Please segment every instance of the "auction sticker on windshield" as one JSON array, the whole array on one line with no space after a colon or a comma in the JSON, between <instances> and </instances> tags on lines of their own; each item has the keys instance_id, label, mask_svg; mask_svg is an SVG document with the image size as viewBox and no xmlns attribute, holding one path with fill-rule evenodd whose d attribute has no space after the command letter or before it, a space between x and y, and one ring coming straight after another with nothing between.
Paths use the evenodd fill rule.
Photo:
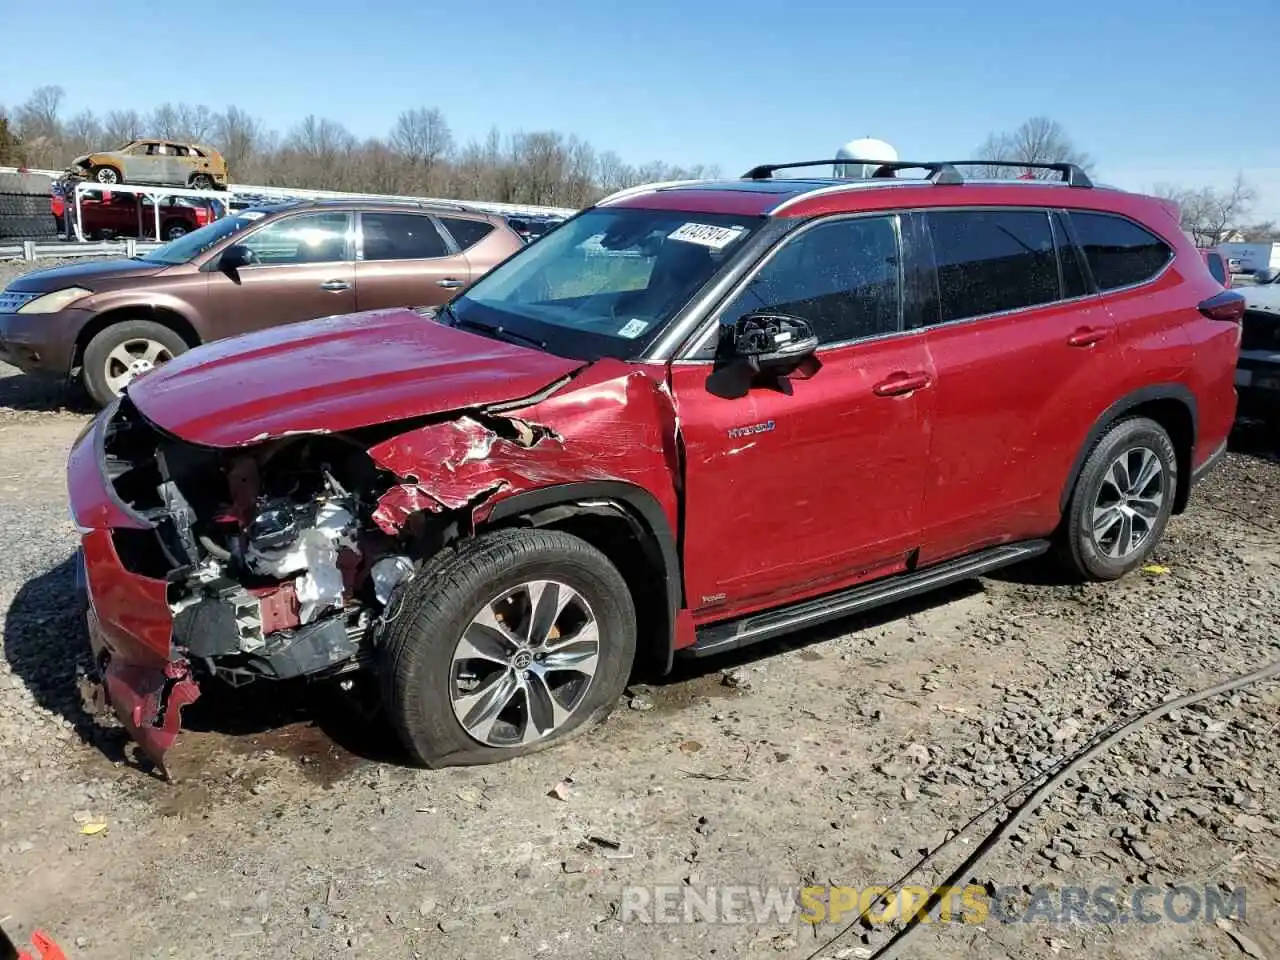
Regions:
<instances>
[{"instance_id":1,"label":"auction sticker on windshield","mask_svg":"<svg viewBox=\"0 0 1280 960\"><path fill-rule=\"evenodd\" d=\"M684 224L668 235L669 239L698 244L716 250L725 248L742 234L746 228L739 226L726 227L690 222Z\"/></svg>"},{"instance_id":2,"label":"auction sticker on windshield","mask_svg":"<svg viewBox=\"0 0 1280 960\"><path fill-rule=\"evenodd\" d=\"M633 339L643 333L649 324L645 321L633 318L626 323L618 332L619 336L629 339Z\"/></svg>"}]
</instances>

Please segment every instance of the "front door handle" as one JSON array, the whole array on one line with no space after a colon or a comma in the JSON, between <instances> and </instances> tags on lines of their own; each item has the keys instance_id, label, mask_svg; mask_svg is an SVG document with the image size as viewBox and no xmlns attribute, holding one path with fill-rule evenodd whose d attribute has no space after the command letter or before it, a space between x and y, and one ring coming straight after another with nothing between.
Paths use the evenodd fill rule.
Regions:
<instances>
[{"instance_id":1,"label":"front door handle","mask_svg":"<svg viewBox=\"0 0 1280 960\"><path fill-rule=\"evenodd\" d=\"M455 289L464 286L464 281L452 278L446 278L437 281L437 286L448 289Z\"/></svg>"},{"instance_id":2,"label":"front door handle","mask_svg":"<svg viewBox=\"0 0 1280 960\"><path fill-rule=\"evenodd\" d=\"M913 373L896 373L887 379L875 385L872 390L877 396L888 397L905 395L928 386L931 381L929 375L923 372Z\"/></svg>"},{"instance_id":3,"label":"front door handle","mask_svg":"<svg viewBox=\"0 0 1280 960\"><path fill-rule=\"evenodd\" d=\"M350 288L350 284L344 281L335 279L326 281L320 284L320 289L333 292L340 292Z\"/></svg>"},{"instance_id":4,"label":"front door handle","mask_svg":"<svg viewBox=\"0 0 1280 960\"><path fill-rule=\"evenodd\" d=\"M1110 331L1104 328L1098 328L1082 327L1069 336L1067 342L1070 347L1091 347L1105 339Z\"/></svg>"}]
</instances>

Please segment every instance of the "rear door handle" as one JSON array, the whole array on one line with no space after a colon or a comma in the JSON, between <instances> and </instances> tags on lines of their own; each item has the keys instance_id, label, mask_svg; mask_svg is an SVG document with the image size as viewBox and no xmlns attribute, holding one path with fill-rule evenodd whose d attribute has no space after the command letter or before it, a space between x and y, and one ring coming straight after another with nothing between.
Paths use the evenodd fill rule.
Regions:
<instances>
[{"instance_id":1,"label":"rear door handle","mask_svg":"<svg viewBox=\"0 0 1280 960\"><path fill-rule=\"evenodd\" d=\"M461 287L464 285L464 281L458 279L446 278L437 281L437 285L443 288L449 289L453 289Z\"/></svg>"},{"instance_id":2,"label":"rear door handle","mask_svg":"<svg viewBox=\"0 0 1280 960\"><path fill-rule=\"evenodd\" d=\"M1077 330L1067 339L1068 345L1074 347L1091 347L1105 339L1110 331L1104 328L1091 328L1085 327Z\"/></svg>"},{"instance_id":3,"label":"rear door handle","mask_svg":"<svg viewBox=\"0 0 1280 960\"><path fill-rule=\"evenodd\" d=\"M931 381L929 376L923 372L913 373L896 373L887 379L875 385L872 390L877 396L886 397L905 395L928 386Z\"/></svg>"},{"instance_id":4,"label":"rear door handle","mask_svg":"<svg viewBox=\"0 0 1280 960\"><path fill-rule=\"evenodd\" d=\"M320 284L320 288L327 291L338 292L346 290L350 288L350 284L344 281L335 279L326 281Z\"/></svg>"}]
</instances>

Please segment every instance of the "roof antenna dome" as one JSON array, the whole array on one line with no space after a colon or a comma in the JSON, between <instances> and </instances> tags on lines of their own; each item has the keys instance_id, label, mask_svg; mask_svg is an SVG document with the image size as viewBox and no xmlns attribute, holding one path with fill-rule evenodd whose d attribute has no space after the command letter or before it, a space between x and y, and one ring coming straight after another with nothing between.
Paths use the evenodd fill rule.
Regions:
<instances>
[{"instance_id":1,"label":"roof antenna dome","mask_svg":"<svg viewBox=\"0 0 1280 960\"><path fill-rule=\"evenodd\" d=\"M897 151L888 143L879 139L867 137L851 141L837 150L836 155L837 160L849 160L874 161L870 163L837 163L833 169L833 174L836 178L859 179L869 178L880 163L898 162L899 158Z\"/></svg>"}]
</instances>

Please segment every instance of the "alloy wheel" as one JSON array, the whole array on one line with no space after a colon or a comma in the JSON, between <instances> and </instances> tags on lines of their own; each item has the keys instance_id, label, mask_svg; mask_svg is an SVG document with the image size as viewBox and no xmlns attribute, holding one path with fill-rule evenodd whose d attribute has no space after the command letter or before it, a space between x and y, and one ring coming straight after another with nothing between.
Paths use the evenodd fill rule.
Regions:
<instances>
[{"instance_id":1,"label":"alloy wheel","mask_svg":"<svg viewBox=\"0 0 1280 960\"><path fill-rule=\"evenodd\" d=\"M159 342L144 338L136 338L125 341L117 346L108 354L105 372L105 380L109 389L117 395L136 377L172 360L172 354L168 348Z\"/></svg>"},{"instance_id":2,"label":"alloy wheel","mask_svg":"<svg viewBox=\"0 0 1280 960\"><path fill-rule=\"evenodd\" d=\"M590 605L581 593L558 581L538 580L520 584L485 603L459 638L452 657L450 685L454 715L470 737L490 747L518 747L544 738L566 725L584 700L599 663L600 643L598 623Z\"/></svg>"},{"instance_id":3,"label":"alloy wheel","mask_svg":"<svg viewBox=\"0 0 1280 960\"><path fill-rule=\"evenodd\" d=\"M1111 559L1122 560L1132 556L1146 545L1158 521L1166 494L1166 474L1159 456L1147 446L1129 448L1117 457L1105 471L1092 511L1092 536L1100 552Z\"/></svg>"}]
</instances>

